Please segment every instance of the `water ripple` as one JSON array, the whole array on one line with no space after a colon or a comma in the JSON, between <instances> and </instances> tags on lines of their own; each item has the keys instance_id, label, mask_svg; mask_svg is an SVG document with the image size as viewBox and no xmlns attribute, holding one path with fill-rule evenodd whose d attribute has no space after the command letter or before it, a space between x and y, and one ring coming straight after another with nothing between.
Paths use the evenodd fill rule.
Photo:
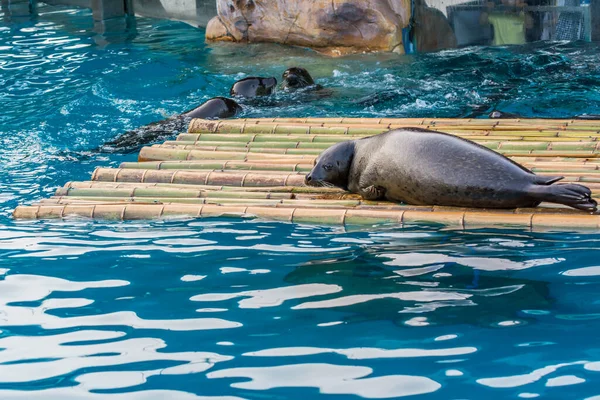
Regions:
<instances>
[{"instance_id":1,"label":"water ripple","mask_svg":"<svg viewBox=\"0 0 600 400\"><path fill-rule=\"evenodd\" d=\"M259 221L177 219L168 221L109 222L72 219L61 221L12 221L9 213L16 205L51 196L57 186L72 180L87 180L96 165L116 166L136 155L98 154L91 150L121 133L187 110L212 97L226 94L233 81L249 75L279 75L294 64L308 68L325 93L277 93L266 102L244 102L244 117L284 116L431 117L483 116L494 107L528 116L553 117L600 113L598 44L535 43L525 47L471 48L410 56L365 54L330 60L306 49L267 45L204 44L204 32L181 23L137 18L136 29L111 43L93 32L92 11L39 4L36 16L0 20L0 99L5 107L0 117L0 338L0 399L199 399L395 398L407 396L431 399L469 398L598 398L600 352L596 335L600 326L599 273L600 237L594 233L536 233L507 230L451 231L435 226L380 227L360 230Z\"/></svg>"},{"instance_id":2,"label":"water ripple","mask_svg":"<svg viewBox=\"0 0 600 400\"><path fill-rule=\"evenodd\" d=\"M317 387L322 394L350 394L368 398L392 398L431 393L439 389L442 385L426 377L402 375L393 375L369 377L373 372L371 368L355 366L344 366L328 364L298 364L285 366L254 368L240 368L211 372L206 375L210 378L250 378L248 382L233 383L231 387L254 390L265 390L284 387Z\"/></svg>"}]
</instances>

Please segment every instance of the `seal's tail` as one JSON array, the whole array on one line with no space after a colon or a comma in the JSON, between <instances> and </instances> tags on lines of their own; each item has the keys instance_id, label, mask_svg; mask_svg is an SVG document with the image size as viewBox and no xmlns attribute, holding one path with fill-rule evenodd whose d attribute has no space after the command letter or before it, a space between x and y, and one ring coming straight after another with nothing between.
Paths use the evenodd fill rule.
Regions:
<instances>
[{"instance_id":1,"label":"seal's tail","mask_svg":"<svg viewBox=\"0 0 600 400\"><path fill-rule=\"evenodd\" d=\"M597 202L591 198L591 191L588 187L576 184L559 184L555 185L534 185L529 192L531 196L541 201L563 204L580 210L594 212L597 210Z\"/></svg>"}]
</instances>

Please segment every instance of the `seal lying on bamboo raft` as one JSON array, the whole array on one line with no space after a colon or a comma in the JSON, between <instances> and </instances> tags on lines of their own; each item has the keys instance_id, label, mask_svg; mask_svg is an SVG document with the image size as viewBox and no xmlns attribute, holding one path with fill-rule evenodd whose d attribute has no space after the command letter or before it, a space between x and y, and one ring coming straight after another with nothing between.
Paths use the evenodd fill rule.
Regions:
<instances>
[{"instance_id":1,"label":"seal lying on bamboo raft","mask_svg":"<svg viewBox=\"0 0 600 400\"><path fill-rule=\"evenodd\" d=\"M216 97L207 101L195 108L187 111L182 114L160 121L123 133L113 140L103 144L98 150L102 152L115 152L126 153L136 151L142 146L155 141L167 139L179 133L186 131L189 124L192 118L215 119L221 119L233 117L242 111L242 107L233 100L222 97Z\"/></svg>"},{"instance_id":2,"label":"seal lying on bamboo raft","mask_svg":"<svg viewBox=\"0 0 600 400\"><path fill-rule=\"evenodd\" d=\"M416 205L434 205L485 208L506 208L537 207L542 201L563 204L583 211L596 211L597 203L591 197L590 188L576 184L553 184L563 177L539 176L500 154L473 142L445 133L415 128L404 128L369 137L335 144L319 155L312 170L305 178L306 184L313 186L336 186L360 195L367 200L377 200L382 199Z\"/></svg>"}]
</instances>

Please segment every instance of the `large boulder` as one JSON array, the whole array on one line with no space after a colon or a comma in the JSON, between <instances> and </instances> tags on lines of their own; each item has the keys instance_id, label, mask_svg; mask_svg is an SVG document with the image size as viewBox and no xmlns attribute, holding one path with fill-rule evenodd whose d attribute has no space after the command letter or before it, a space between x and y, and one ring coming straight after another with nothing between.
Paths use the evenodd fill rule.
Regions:
<instances>
[{"instance_id":1,"label":"large boulder","mask_svg":"<svg viewBox=\"0 0 600 400\"><path fill-rule=\"evenodd\" d=\"M338 55L356 52L373 51L392 51L403 53L402 29L408 25L410 16L410 0L228 0L217 0L218 16L213 18L207 26L206 37L208 41L220 40L238 42L270 42L311 47L331 55Z\"/></svg>"},{"instance_id":2,"label":"large boulder","mask_svg":"<svg viewBox=\"0 0 600 400\"><path fill-rule=\"evenodd\" d=\"M424 0L415 0L415 6L414 15L417 22L415 29L415 36L417 51L422 52L429 52L444 49L457 47L457 39L446 17L441 11L436 8L428 7Z\"/></svg>"}]
</instances>

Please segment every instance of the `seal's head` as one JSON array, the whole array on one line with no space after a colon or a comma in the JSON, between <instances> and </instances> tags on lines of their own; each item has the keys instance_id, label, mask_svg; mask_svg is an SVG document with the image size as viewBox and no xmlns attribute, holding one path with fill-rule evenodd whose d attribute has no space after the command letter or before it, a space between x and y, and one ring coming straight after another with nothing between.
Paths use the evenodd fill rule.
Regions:
<instances>
[{"instance_id":1,"label":"seal's head","mask_svg":"<svg viewBox=\"0 0 600 400\"><path fill-rule=\"evenodd\" d=\"M266 78L260 77L248 77L234 83L230 90L230 96L242 96L248 98L254 98L252 97L271 95L277 84L277 80L273 77Z\"/></svg>"},{"instance_id":2,"label":"seal's head","mask_svg":"<svg viewBox=\"0 0 600 400\"><path fill-rule=\"evenodd\" d=\"M286 69L282 76L282 89L299 89L315 85L315 83L313 79L306 69L299 67L294 67Z\"/></svg>"},{"instance_id":3,"label":"seal's head","mask_svg":"<svg viewBox=\"0 0 600 400\"><path fill-rule=\"evenodd\" d=\"M304 180L306 184L312 186L335 186L347 190L348 188L348 180L350 169L354 155L355 149L354 141L347 141L333 145L320 154L316 160L313 168Z\"/></svg>"},{"instance_id":4,"label":"seal's head","mask_svg":"<svg viewBox=\"0 0 600 400\"><path fill-rule=\"evenodd\" d=\"M207 101L195 109L190 110L183 114L184 117L210 119L216 119L229 118L234 116L242 111L242 107L233 100L222 97L216 97Z\"/></svg>"}]
</instances>

